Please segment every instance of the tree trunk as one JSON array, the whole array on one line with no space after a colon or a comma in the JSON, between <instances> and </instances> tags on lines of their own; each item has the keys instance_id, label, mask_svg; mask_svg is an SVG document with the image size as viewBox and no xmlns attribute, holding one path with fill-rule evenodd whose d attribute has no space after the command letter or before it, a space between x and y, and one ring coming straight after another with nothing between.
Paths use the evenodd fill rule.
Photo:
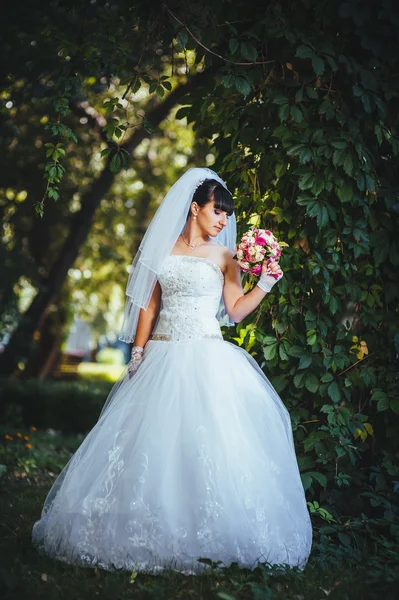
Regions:
<instances>
[{"instance_id":1,"label":"tree trunk","mask_svg":"<svg viewBox=\"0 0 399 600\"><path fill-rule=\"evenodd\" d=\"M35 339L36 343L35 347L35 351L31 356L21 376L22 379L33 378L44 379L50 373L59 353L67 320L69 297L65 297L65 293L57 296L56 300L47 308L38 336L36 330Z\"/></svg>"},{"instance_id":2,"label":"tree trunk","mask_svg":"<svg viewBox=\"0 0 399 600\"><path fill-rule=\"evenodd\" d=\"M93 222L96 209L104 196L109 190L115 178L115 174L109 170L109 160L104 169L88 191L81 197L81 210L73 215L69 233L59 254L50 271L28 309L22 316L3 353L0 357L0 376L10 376L14 373L19 362L24 362L33 350L34 346L33 335L39 328L48 307L59 293L66 278L69 269L72 268L81 248L88 236ZM183 96L211 76L212 72L208 70L191 78L188 82L178 87L169 94L164 101L153 108L146 115L152 125L157 126L165 119L172 108L182 100ZM122 147L131 154L135 149L148 134L147 130L142 126L134 132Z\"/></svg>"}]
</instances>

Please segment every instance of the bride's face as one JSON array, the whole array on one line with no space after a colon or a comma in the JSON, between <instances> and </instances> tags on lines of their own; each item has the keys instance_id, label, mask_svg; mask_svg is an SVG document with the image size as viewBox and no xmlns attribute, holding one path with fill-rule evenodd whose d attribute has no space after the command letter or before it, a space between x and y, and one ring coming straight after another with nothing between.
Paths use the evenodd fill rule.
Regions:
<instances>
[{"instance_id":1,"label":"bride's face","mask_svg":"<svg viewBox=\"0 0 399 600\"><path fill-rule=\"evenodd\" d=\"M228 214L224 211L215 207L215 202L212 200L202 207L198 207L194 202L194 206L196 217L196 221L203 233L212 237L216 237L227 224Z\"/></svg>"}]
</instances>

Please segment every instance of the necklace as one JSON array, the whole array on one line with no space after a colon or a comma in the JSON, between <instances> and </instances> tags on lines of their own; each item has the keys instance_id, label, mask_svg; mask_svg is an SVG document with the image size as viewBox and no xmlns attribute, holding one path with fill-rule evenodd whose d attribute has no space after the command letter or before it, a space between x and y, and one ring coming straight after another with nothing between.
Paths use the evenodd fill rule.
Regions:
<instances>
[{"instance_id":1,"label":"necklace","mask_svg":"<svg viewBox=\"0 0 399 600\"><path fill-rule=\"evenodd\" d=\"M182 233L181 236L181 237L184 243L192 250L199 246L207 244L209 241L209 239L208 242L203 242L199 244L195 245L188 243L184 238Z\"/></svg>"}]
</instances>

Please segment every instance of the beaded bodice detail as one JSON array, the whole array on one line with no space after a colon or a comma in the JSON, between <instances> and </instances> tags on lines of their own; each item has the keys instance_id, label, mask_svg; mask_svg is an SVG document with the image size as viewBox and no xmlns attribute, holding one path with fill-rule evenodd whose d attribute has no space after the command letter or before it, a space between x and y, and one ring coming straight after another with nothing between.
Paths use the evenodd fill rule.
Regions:
<instances>
[{"instance_id":1,"label":"beaded bodice detail","mask_svg":"<svg viewBox=\"0 0 399 600\"><path fill-rule=\"evenodd\" d=\"M181 255L171 255L166 258L158 279L162 290L162 305L157 325L152 336L152 340L187 340L208 337L222 339L220 327L216 317L223 288L224 276L218 265L210 260L205 258Z\"/></svg>"}]
</instances>

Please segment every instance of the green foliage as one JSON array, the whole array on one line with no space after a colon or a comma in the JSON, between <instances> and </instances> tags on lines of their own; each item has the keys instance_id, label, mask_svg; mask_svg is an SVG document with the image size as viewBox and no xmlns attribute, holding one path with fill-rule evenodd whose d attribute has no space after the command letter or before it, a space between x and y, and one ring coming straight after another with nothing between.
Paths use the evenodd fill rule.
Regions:
<instances>
[{"instance_id":1,"label":"green foliage","mask_svg":"<svg viewBox=\"0 0 399 600\"><path fill-rule=\"evenodd\" d=\"M300 4L294 16L270 11L267 19L255 28L260 39L268 40L268 48L277 48L281 64L269 68L266 85L256 85L256 67L246 73L252 82L250 97L234 100L234 78L239 69L232 66L194 121L202 133L220 130L224 133L213 140L219 156L218 168L228 174L228 187L236 190L240 232L244 231L249 219L255 219L291 245L280 260L286 276L267 297L256 318L256 343L249 347L287 403L292 416L303 484L312 501L321 502L336 519L343 511L384 517L384 503L389 503L390 517L396 524L399 514L393 483L399 474L399 446L393 432L398 425L398 361L394 338L399 325L398 310L399 285L395 231L398 226L396 165L398 146L395 105L399 94L398 84L391 77L399 62L399 46L392 38L390 53L386 53L385 26L390 21L375 2L359 24L338 12L334 4L323 3L311 29L308 14ZM357 492L375 486L373 468L380 468L385 501L378 504L370 495ZM369 25L378 13L385 25L373 28L373 45L363 46ZM195 95L184 108L188 121L199 111ZM345 54L335 39L337 30L348 45ZM232 52L237 50L236 32L227 44ZM248 327L245 321L237 330Z\"/></svg>"},{"instance_id":2,"label":"green foliage","mask_svg":"<svg viewBox=\"0 0 399 600\"><path fill-rule=\"evenodd\" d=\"M96 421L112 384L101 382L56 382L33 380L16 381L0 381L0 421L13 428L34 426L41 429L51 428L66 433L83 433L92 428Z\"/></svg>"}]
</instances>

